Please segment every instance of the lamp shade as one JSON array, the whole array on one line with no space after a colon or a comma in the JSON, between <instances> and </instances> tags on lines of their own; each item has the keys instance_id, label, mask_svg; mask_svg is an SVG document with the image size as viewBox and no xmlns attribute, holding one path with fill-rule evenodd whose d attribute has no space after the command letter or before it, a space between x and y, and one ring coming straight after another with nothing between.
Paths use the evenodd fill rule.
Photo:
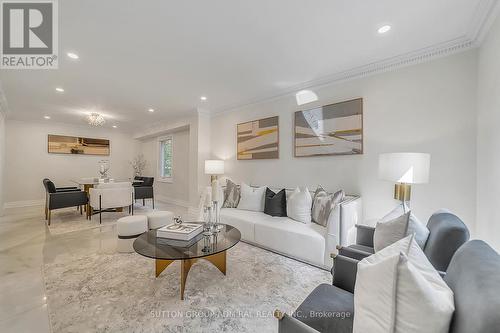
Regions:
<instances>
[{"instance_id":1,"label":"lamp shade","mask_svg":"<svg viewBox=\"0 0 500 333\"><path fill-rule=\"evenodd\" d=\"M205 174L212 175L219 175L224 174L224 161L222 160L205 160Z\"/></svg>"},{"instance_id":2,"label":"lamp shade","mask_svg":"<svg viewBox=\"0 0 500 333\"><path fill-rule=\"evenodd\" d=\"M428 183L429 179L430 165L430 154L422 153L386 153L379 155L379 178L385 180L401 183L412 184L417 184Z\"/></svg>"}]
</instances>

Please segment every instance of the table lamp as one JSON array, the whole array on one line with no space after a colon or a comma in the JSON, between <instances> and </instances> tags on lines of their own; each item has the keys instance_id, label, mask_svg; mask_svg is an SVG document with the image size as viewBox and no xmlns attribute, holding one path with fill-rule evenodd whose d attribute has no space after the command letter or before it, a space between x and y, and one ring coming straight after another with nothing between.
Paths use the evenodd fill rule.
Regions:
<instances>
[{"instance_id":1,"label":"table lamp","mask_svg":"<svg viewBox=\"0 0 500 333\"><path fill-rule=\"evenodd\" d=\"M213 201L217 201L217 179L218 175L220 175L224 174L224 161L222 160L205 160L205 174L206 174L211 176L212 198Z\"/></svg>"},{"instance_id":2,"label":"table lamp","mask_svg":"<svg viewBox=\"0 0 500 333\"><path fill-rule=\"evenodd\" d=\"M410 201L411 195L411 184L419 184L428 183L429 179L430 163L430 154L424 153L385 153L379 155L379 179L395 182L394 195L394 199L401 201L404 208L406 202Z\"/></svg>"}]
</instances>

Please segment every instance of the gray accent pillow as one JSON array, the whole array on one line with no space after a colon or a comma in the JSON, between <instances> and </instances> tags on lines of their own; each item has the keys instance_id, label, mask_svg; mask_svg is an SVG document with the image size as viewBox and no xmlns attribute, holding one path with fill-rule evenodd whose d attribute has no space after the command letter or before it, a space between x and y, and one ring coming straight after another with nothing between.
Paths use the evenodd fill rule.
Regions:
<instances>
[{"instance_id":1,"label":"gray accent pillow","mask_svg":"<svg viewBox=\"0 0 500 333\"><path fill-rule=\"evenodd\" d=\"M222 206L222 208L236 208L238 205L240 200L241 192L239 187L234 183L231 180L227 179L226 188L224 192L224 202Z\"/></svg>"},{"instance_id":2,"label":"gray accent pillow","mask_svg":"<svg viewBox=\"0 0 500 333\"><path fill-rule=\"evenodd\" d=\"M413 234L415 234L415 240L418 245L423 249L424 249L426 243L430 232L426 226L418 220L418 219L414 214L410 212L407 234L406 232L406 236ZM404 213L410 211L409 207L405 203L399 205L381 219L379 222L383 223L392 220L397 217L404 215Z\"/></svg>"},{"instance_id":3,"label":"gray accent pillow","mask_svg":"<svg viewBox=\"0 0 500 333\"><path fill-rule=\"evenodd\" d=\"M315 191L313 199L312 212L312 220L313 222L326 227L328 223L329 217L331 212L343 199L345 195L343 190L338 191L333 194L330 194L324 190L321 186L318 186L317 190Z\"/></svg>"},{"instance_id":4,"label":"gray accent pillow","mask_svg":"<svg viewBox=\"0 0 500 333\"><path fill-rule=\"evenodd\" d=\"M374 235L374 247L375 253L396 242L406 237L410 218L410 212L407 213L396 218L385 222L378 222L375 228Z\"/></svg>"}]
</instances>

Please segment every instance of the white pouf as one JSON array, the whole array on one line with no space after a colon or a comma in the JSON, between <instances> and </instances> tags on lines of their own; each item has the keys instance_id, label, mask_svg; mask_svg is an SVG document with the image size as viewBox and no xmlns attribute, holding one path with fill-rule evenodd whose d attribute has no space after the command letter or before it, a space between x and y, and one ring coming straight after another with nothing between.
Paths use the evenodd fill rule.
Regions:
<instances>
[{"instance_id":1,"label":"white pouf","mask_svg":"<svg viewBox=\"0 0 500 333\"><path fill-rule=\"evenodd\" d=\"M172 223L173 221L174 215L172 212L168 211L153 211L147 214L149 229L156 229Z\"/></svg>"},{"instance_id":2,"label":"white pouf","mask_svg":"<svg viewBox=\"0 0 500 333\"><path fill-rule=\"evenodd\" d=\"M147 216L141 215L133 215L120 218L117 223L117 232L118 236L117 249L118 252L134 252L133 243L138 236L144 232L148 231L148 220Z\"/></svg>"}]
</instances>

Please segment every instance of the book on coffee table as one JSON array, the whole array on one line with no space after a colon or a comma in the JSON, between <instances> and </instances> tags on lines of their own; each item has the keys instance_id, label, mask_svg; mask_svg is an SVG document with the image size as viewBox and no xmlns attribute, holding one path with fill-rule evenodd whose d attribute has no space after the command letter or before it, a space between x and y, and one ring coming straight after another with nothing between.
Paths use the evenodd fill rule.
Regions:
<instances>
[{"instance_id":1,"label":"book on coffee table","mask_svg":"<svg viewBox=\"0 0 500 333\"><path fill-rule=\"evenodd\" d=\"M199 234L203 231L203 224L193 223L187 223L177 224L173 223L157 229L157 237L170 239L187 241L193 238Z\"/></svg>"},{"instance_id":2,"label":"book on coffee table","mask_svg":"<svg viewBox=\"0 0 500 333\"><path fill-rule=\"evenodd\" d=\"M168 238L158 237L156 243L162 245L168 245L173 247L182 248L188 248L200 241L203 237L201 233L189 240L180 240L172 239Z\"/></svg>"}]
</instances>

